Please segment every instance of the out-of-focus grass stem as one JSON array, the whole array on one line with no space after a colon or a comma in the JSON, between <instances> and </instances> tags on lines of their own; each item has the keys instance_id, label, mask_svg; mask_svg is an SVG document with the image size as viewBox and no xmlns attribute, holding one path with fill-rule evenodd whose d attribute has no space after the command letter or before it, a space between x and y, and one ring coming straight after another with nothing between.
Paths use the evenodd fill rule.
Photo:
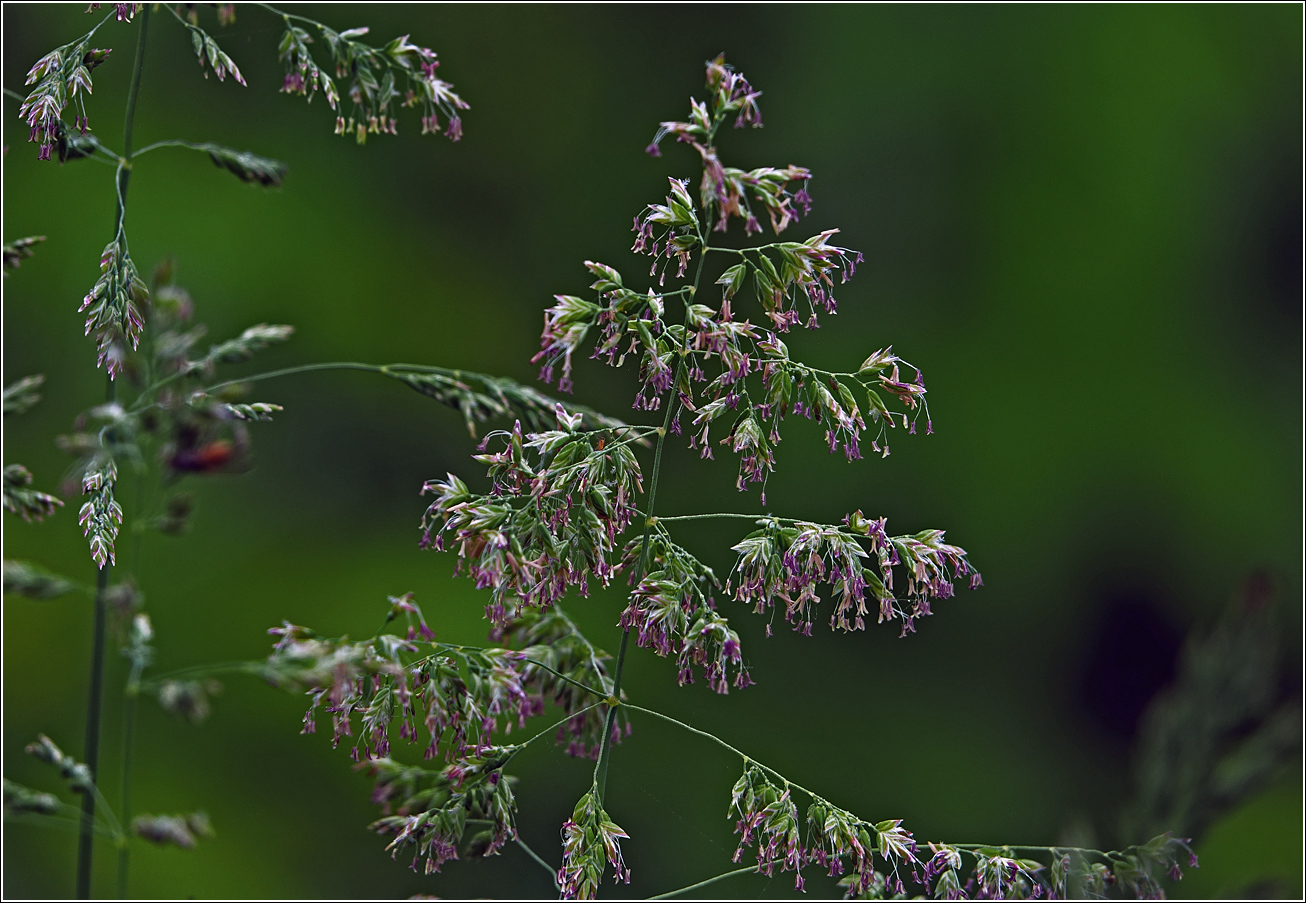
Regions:
<instances>
[{"instance_id":1,"label":"out-of-focus grass stem","mask_svg":"<svg viewBox=\"0 0 1306 903\"><path fill-rule=\"evenodd\" d=\"M111 566L106 563L97 576L91 669L89 684L84 757L94 779L98 782L98 761L101 725L107 610L106 596ZM127 187L130 179L134 114L139 91L151 7L147 3L141 10L139 36L125 113L123 156L117 171L115 185L117 197L115 224L116 233L121 233L125 216ZM79 839L76 881L76 894L79 899L89 899L92 871L96 800L97 794L87 794L83 797L81 833ZM115 381L107 377L106 401L115 402L117 393Z\"/></svg>"}]
</instances>

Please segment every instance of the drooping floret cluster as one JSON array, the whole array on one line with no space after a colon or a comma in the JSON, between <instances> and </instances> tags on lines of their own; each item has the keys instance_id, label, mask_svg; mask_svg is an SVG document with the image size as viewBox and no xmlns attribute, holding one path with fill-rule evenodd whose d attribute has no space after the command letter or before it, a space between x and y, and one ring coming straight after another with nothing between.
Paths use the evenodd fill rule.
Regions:
<instances>
[{"instance_id":1,"label":"drooping floret cluster","mask_svg":"<svg viewBox=\"0 0 1306 903\"><path fill-rule=\"evenodd\" d=\"M797 630L810 636L815 606L821 601L816 589L820 582L829 585L836 605L829 622L832 629L863 629L868 612L876 609L878 622L901 619L903 636L914 631L914 619L931 614L930 600L951 598L956 580L968 577L971 589L983 584L979 573L970 564L964 549L943 542L944 531L928 530L912 535L888 537L885 519L868 520L858 510L845 518L843 525L824 525L799 521L783 522L774 518L758 520L760 528L732 548L739 555L730 582L735 599L751 604L759 615L780 602L784 603L783 618ZM907 573L904 601L894 596L894 566L901 566ZM863 565L874 558L878 571Z\"/></svg>"},{"instance_id":2,"label":"drooping floret cluster","mask_svg":"<svg viewBox=\"0 0 1306 903\"><path fill-rule=\"evenodd\" d=\"M803 891L805 883L802 869L811 862L820 865L832 878L851 872L849 897L876 893L890 896L904 889L897 870L904 864L916 864L915 843L910 833L900 827L901 819L870 824L814 795L802 820L794 796L799 790L785 782L780 786L757 764L746 760L744 771L732 790L729 815L736 820L735 831L741 838L733 860L739 862L746 848L754 845L758 871L766 875L794 871L796 888ZM887 868L887 876L875 870L877 855Z\"/></svg>"},{"instance_id":3,"label":"drooping floret cluster","mask_svg":"<svg viewBox=\"0 0 1306 903\"><path fill-rule=\"evenodd\" d=\"M739 636L717 610L710 591L721 586L712 571L686 550L673 542L664 527L654 523L648 540L647 568L631 593L630 601L620 618L621 627L633 631L638 646L652 649L659 656L676 658L678 684L694 683L693 668L698 667L714 692L725 694L730 683L740 689L753 683L743 660ZM640 573L638 563L643 552L643 540L633 539L626 546L622 566L631 576L632 584Z\"/></svg>"},{"instance_id":4,"label":"drooping floret cluster","mask_svg":"<svg viewBox=\"0 0 1306 903\"><path fill-rule=\"evenodd\" d=\"M381 633L366 642L323 638L308 629L287 623L268 632L279 638L261 673L279 686L303 689L310 701L302 733L316 733L319 709L331 716L333 745L351 737L353 759L377 780L373 799L387 815L372 826L378 833L395 835L388 849L415 848L413 867L425 856L427 874L463 852L479 856L493 855L515 835L515 803L510 780L501 770L521 747L503 744L497 737L522 726L552 703L563 712L555 740L571 755L597 757L605 721L595 701L611 691L607 654L591 646L563 613L529 611L497 631L494 638L505 646L484 649L438 644L410 594L391 598L389 619L407 622L406 634ZM397 725L398 738L414 743L425 733L425 760L443 756L446 766L436 770L402 765L391 758L391 735ZM492 827L463 842L469 823L488 820ZM612 742L619 740L620 727L614 723Z\"/></svg>"},{"instance_id":5,"label":"drooping floret cluster","mask_svg":"<svg viewBox=\"0 0 1306 903\"><path fill-rule=\"evenodd\" d=\"M129 254L122 231L106 246L100 260L101 275L91 290L84 298L78 312L86 312L85 335L95 331L98 357L96 365L105 367L110 377L116 379L122 369L129 350L137 349L144 325L143 309L149 302L148 290Z\"/></svg>"},{"instance_id":6,"label":"drooping floret cluster","mask_svg":"<svg viewBox=\"0 0 1306 903\"><path fill-rule=\"evenodd\" d=\"M92 793L95 788L94 778L88 766L68 755L46 735L40 734L35 742L27 745L25 751L37 759L58 769L61 777L68 783L70 789L80 793Z\"/></svg>"},{"instance_id":7,"label":"drooping floret cluster","mask_svg":"<svg viewBox=\"0 0 1306 903\"><path fill-rule=\"evenodd\" d=\"M68 129L61 116L67 104L75 103L77 112L73 127L83 136L90 127L85 107L85 96L93 92L91 72L108 59L111 50L91 48L90 44L96 29L89 33L46 54L33 65L27 75L25 84L34 86L22 102L19 113L29 126L29 141L39 143L38 159L51 160L54 147L59 146L61 160L65 159Z\"/></svg>"},{"instance_id":8,"label":"drooping floret cluster","mask_svg":"<svg viewBox=\"0 0 1306 903\"><path fill-rule=\"evenodd\" d=\"M971 845L928 844L932 857L918 860L910 878L932 899L1105 899L1114 897L1132 899L1165 899L1161 875L1178 882L1182 877L1181 861L1185 867L1197 867L1197 860L1187 840L1164 833L1143 844L1105 855L1094 851ZM1051 853L1050 866L1036 859L1017 857L1015 852L1041 850ZM856 884L846 879L840 884L849 888L849 898L866 898L871 895L856 890ZM973 866L963 885L963 856L972 858ZM1105 861L1089 861L1090 856L1102 857Z\"/></svg>"},{"instance_id":9,"label":"drooping floret cluster","mask_svg":"<svg viewBox=\"0 0 1306 903\"><path fill-rule=\"evenodd\" d=\"M735 833L740 834L740 841L732 860L739 863L745 849L756 844L756 859L759 871L772 876L777 865L782 872L788 870L798 872L796 886L802 890L803 883L800 871L805 853L801 841L801 825L790 787L781 788L772 783L761 770L746 762L744 773L732 789L729 816L735 818Z\"/></svg>"},{"instance_id":10,"label":"drooping floret cluster","mask_svg":"<svg viewBox=\"0 0 1306 903\"><path fill-rule=\"evenodd\" d=\"M3 466L3 506L5 510L19 515L26 521L40 521L53 514L63 505L63 501L54 495L31 488L33 474L19 462Z\"/></svg>"},{"instance_id":11,"label":"drooping floret cluster","mask_svg":"<svg viewBox=\"0 0 1306 903\"><path fill-rule=\"evenodd\" d=\"M236 82L244 86L248 85L235 63L208 33L198 26L198 16L193 9L191 16L186 19L178 18L190 35L194 51L205 78L211 70L221 82L230 74ZM227 25L227 20L220 10L219 15L220 25ZM234 22L234 14L230 19Z\"/></svg>"},{"instance_id":12,"label":"drooping floret cluster","mask_svg":"<svg viewBox=\"0 0 1306 903\"><path fill-rule=\"evenodd\" d=\"M462 122L459 111L470 108L449 83L437 77L438 60L435 51L411 43L406 34L378 48L357 40L370 32L366 26L337 32L320 23L314 23L330 52L336 78L349 81L343 93L354 105L347 117L335 81L314 59L309 46L314 41L307 30L285 16L286 28L278 49L286 70L282 91L312 98L320 89L332 110L337 111L336 134L352 134L361 145L369 134L397 134L396 106L422 108L422 134L439 133L442 127L439 116L445 116L444 134L454 142L462 137Z\"/></svg>"},{"instance_id":13,"label":"drooping floret cluster","mask_svg":"<svg viewBox=\"0 0 1306 903\"><path fill-rule=\"evenodd\" d=\"M157 845L170 845L185 849L193 849L200 839L212 838L214 833L206 813L201 811L184 815L143 815L135 817L130 825L133 834Z\"/></svg>"},{"instance_id":14,"label":"drooping floret cluster","mask_svg":"<svg viewBox=\"0 0 1306 903\"><path fill-rule=\"evenodd\" d=\"M460 564L480 587L492 593L485 615L495 626L505 626L525 608L546 608L560 599L573 587L582 595L588 595L591 576L606 586L615 572L614 552L618 536L625 531L636 514L635 495L642 490L639 464L631 447L631 429L581 431L581 415L570 415L559 405L557 409L558 429L524 435L519 421L511 431L494 431L487 436L476 459L488 465L492 488L487 495L474 494L452 473L445 480L428 482L422 490L437 495L423 518L423 547L443 550L447 544L457 549Z\"/></svg>"},{"instance_id":15,"label":"drooping floret cluster","mask_svg":"<svg viewBox=\"0 0 1306 903\"><path fill-rule=\"evenodd\" d=\"M115 562L114 544L123 516L122 509L113 495L117 479L117 468L113 458L107 455L98 455L85 470L82 482L82 492L90 497L80 508L78 521L89 541L92 558L100 569Z\"/></svg>"},{"instance_id":16,"label":"drooping floret cluster","mask_svg":"<svg viewBox=\"0 0 1306 903\"><path fill-rule=\"evenodd\" d=\"M604 811L596 786L579 799L570 819L562 827L563 845L563 863L557 874L557 881L562 898L568 900L587 900L596 898L605 863L613 867L615 880L630 883L631 870L626 866L620 848L620 840L630 837Z\"/></svg>"},{"instance_id":17,"label":"drooping floret cluster","mask_svg":"<svg viewBox=\"0 0 1306 903\"><path fill-rule=\"evenodd\" d=\"M134 15L140 12L145 4L141 3L113 3L113 14L119 22L127 21L128 22L132 21ZM89 3L86 10L87 13L97 11L102 8L103 3Z\"/></svg>"},{"instance_id":18,"label":"drooping floret cluster","mask_svg":"<svg viewBox=\"0 0 1306 903\"><path fill-rule=\"evenodd\" d=\"M26 521L40 521L56 512L63 504L62 500L51 494L32 488L34 476L23 464L13 462L4 466L2 476L4 510L19 515ZM52 575L41 576L36 572L23 573L21 563L6 561L4 569L5 593L11 592L11 583L24 587L23 593L38 598L48 598L61 593L56 591L61 585L61 579ZM3 389L3 416L23 414L40 400L39 387L44 383L44 375L36 374L18 380Z\"/></svg>"},{"instance_id":19,"label":"drooping floret cluster","mask_svg":"<svg viewBox=\"0 0 1306 903\"><path fill-rule=\"evenodd\" d=\"M385 757L366 760L357 766L375 779L373 802L382 806L386 815L372 824L372 829L383 835L395 835L387 847L395 858L407 847L413 848L412 871L417 872L419 859L425 858L424 873L439 872L445 862L459 859L459 846L470 857L492 856L517 835L515 824L516 802L512 787L516 780L501 771L521 747L487 746L437 771L417 766L406 766ZM489 825L474 831L470 839L464 840L470 823Z\"/></svg>"},{"instance_id":20,"label":"drooping floret cluster","mask_svg":"<svg viewBox=\"0 0 1306 903\"><path fill-rule=\"evenodd\" d=\"M319 708L331 716L334 747L347 737L353 738L352 755L356 761L389 757L393 727L401 739L416 743L423 729L426 736L424 758L452 761L495 744L495 736L521 726L544 710L546 702L557 705L566 719L556 739L574 755L588 755L599 746L603 718L590 717L596 695L608 692L607 654L591 646L563 614L527 615L499 633L499 638L522 648L499 647L482 650L436 643L411 594L391 598L390 620L402 617L410 625L404 636L383 632L366 642L323 638L307 628L289 624L268 631L279 638L262 672L278 685L303 688L310 701L302 733L316 733Z\"/></svg>"},{"instance_id":21,"label":"drooping floret cluster","mask_svg":"<svg viewBox=\"0 0 1306 903\"><path fill-rule=\"evenodd\" d=\"M928 856L898 818L869 823L746 759L744 772L733 789L729 811L741 840L733 858L738 863L746 849L753 846L759 874L794 872L796 888L804 889L803 869L816 864L831 877L843 876L839 883L849 899L934 899L1099 899L1117 895L1138 899L1164 899L1159 879L1163 874L1176 881L1182 877L1180 862L1194 868L1198 864L1187 841L1165 834L1117 853L1042 848L928 844ZM1039 850L1052 853L1050 866L1032 858L1018 858L1015 852ZM796 793L810 797L805 819L800 819ZM965 857L973 866L963 882ZM1107 860L1090 862L1086 854Z\"/></svg>"}]
</instances>

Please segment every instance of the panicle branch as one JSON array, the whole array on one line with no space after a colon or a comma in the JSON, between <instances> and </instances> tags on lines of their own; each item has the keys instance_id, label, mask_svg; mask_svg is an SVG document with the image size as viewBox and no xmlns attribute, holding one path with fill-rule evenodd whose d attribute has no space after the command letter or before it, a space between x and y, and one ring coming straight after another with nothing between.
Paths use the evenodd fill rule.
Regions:
<instances>
[{"instance_id":1,"label":"panicle branch","mask_svg":"<svg viewBox=\"0 0 1306 903\"><path fill-rule=\"evenodd\" d=\"M234 80L243 86L247 84L238 67L207 32L199 27L197 11L192 7L188 17L183 18L175 8L168 6L169 10L189 33L197 60L206 79L211 70L221 82L229 73ZM219 11L220 24L226 24L227 17ZM232 14L229 21L235 21Z\"/></svg>"},{"instance_id":2,"label":"panicle branch","mask_svg":"<svg viewBox=\"0 0 1306 903\"><path fill-rule=\"evenodd\" d=\"M610 430L625 433L626 423L582 405L556 399L511 379L464 371L430 367L419 368L399 364L380 367L381 372L404 383L416 391L462 412L470 435L476 438L476 426L492 419L514 417L532 431L546 431L555 425L559 405L571 417L579 416L581 428L588 430Z\"/></svg>"},{"instance_id":3,"label":"panicle branch","mask_svg":"<svg viewBox=\"0 0 1306 903\"><path fill-rule=\"evenodd\" d=\"M310 629L287 623L268 632L279 638L262 672L276 685L303 688L310 700L302 733L316 733L316 712L321 707L332 716L333 746L354 735L354 715L362 724L351 754L356 761L390 756L392 723L397 722L400 739L417 742L420 723L428 739L423 756L429 761L442 753L447 762L494 745L494 735L521 727L551 702L563 711L555 739L572 755L588 755L597 745L602 719L594 714L594 696L601 696L607 681L607 654L591 647L561 611L528 614L495 631L491 638L505 646L482 649L437 643L411 594L392 598L388 623L402 615L408 626L405 636L381 632L365 642L322 638Z\"/></svg>"},{"instance_id":4,"label":"panicle branch","mask_svg":"<svg viewBox=\"0 0 1306 903\"><path fill-rule=\"evenodd\" d=\"M22 260L33 257L35 245L46 240L46 236L28 236L3 244L3 270L4 276L8 277L8 271L19 267Z\"/></svg>"},{"instance_id":5,"label":"panicle branch","mask_svg":"<svg viewBox=\"0 0 1306 903\"><path fill-rule=\"evenodd\" d=\"M83 137L90 127L85 105L85 97L93 92L92 71L108 59L111 50L92 48L90 43L99 27L107 21L107 17L77 40L56 48L39 59L28 72L25 83L33 86L20 105L20 115L29 125L29 141L39 143L38 160L51 160L54 147L59 146L61 160L67 159L68 135L61 115L68 104L74 104L77 111L73 125ZM116 4L118 21L129 19L140 4ZM122 7L130 8L131 12L124 15Z\"/></svg>"},{"instance_id":6,"label":"panicle branch","mask_svg":"<svg viewBox=\"0 0 1306 903\"><path fill-rule=\"evenodd\" d=\"M94 793L95 787L94 779L88 766L77 761L62 751L50 738L43 734L39 734L36 742L30 744L24 749L28 754L43 762L55 766L73 791L81 793Z\"/></svg>"},{"instance_id":7,"label":"panicle branch","mask_svg":"<svg viewBox=\"0 0 1306 903\"><path fill-rule=\"evenodd\" d=\"M791 359L779 336L798 324L817 329L820 313L835 314L834 284L851 279L863 255L832 242L838 230L829 228L804 241L781 241L742 250L709 247L704 240L700 217L685 181L672 178L666 203L650 205L635 220L635 251L652 256L657 288L633 290L614 267L588 260L595 300L560 294L546 314L540 349L532 361L541 365L541 379L551 383L559 366L558 388L571 391L573 359L592 331L599 333L591 355L619 368L628 356L638 353L642 386L633 406L657 411L670 391L694 420L690 443L705 457L712 457L711 424L730 413L728 433L717 440L740 456L739 490L754 482L764 485L774 469L781 420L794 412L823 424L832 453L841 447L849 461L861 457L859 439L870 426L874 451L888 455L887 430L900 426L915 433L916 418L925 413L927 432L932 432L921 373L886 349L873 353L856 373L830 373ZM693 101L691 121L663 123L651 150L670 133L699 149L704 165L702 211L721 231L736 213L746 220L746 232L754 231L755 217L741 205L745 187L765 206L777 233L798 219L795 205L808 212L811 201L805 190L790 196L785 185L811 177L807 170L766 168L747 173L720 167L713 140L720 123L733 114L737 125L761 123L756 111L757 92L719 58L708 64L709 104ZM718 307L699 302L696 286L664 291L668 275L683 279L693 253L727 251L740 259L718 276L721 295ZM762 329L733 310L741 290L748 285L769 326ZM683 325L669 325L665 317L666 301L685 294ZM679 409L671 430L681 432ZM890 410L885 395L904 410ZM903 379L900 364L915 375ZM865 394L865 412L857 397ZM687 366L676 366L677 354Z\"/></svg>"},{"instance_id":8,"label":"panicle branch","mask_svg":"<svg viewBox=\"0 0 1306 903\"><path fill-rule=\"evenodd\" d=\"M521 657L519 666L523 688L542 702L549 702L561 709L566 719L557 730L555 741L570 756L597 759L603 737L605 713L593 704L596 693L610 693L612 683L609 671L610 655L592 646L561 608L555 605L547 610L524 609L516 619L490 633L490 640L516 650ZM619 711L619 718L614 722L609 742L619 742L631 729L624 713Z\"/></svg>"},{"instance_id":9,"label":"panicle branch","mask_svg":"<svg viewBox=\"0 0 1306 903\"><path fill-rule=\"evenodd\" d=\"M869 520L859 510L847 516L842 525L825 525L799 521L788 523L772 518L758 519L759 528L733 547L738 556L728 587L739 602L751 603L759 615L782 601L784 619L798 631L810 636L819 582L830 586L836 605L830 620L831 629L862 630L871 605L878 611L878 621L901 619L903 636L915 630L915 619L931 614L931 600L951 598L958 579L968 578L972 590L982 585L980 574L971 565L964 549L944 542L944 531L926 530L916 534L891 537L886 532L886 519ZM894 596L894 566L902 567L907 573L905 600ZM863 562L873 558L879 571L864 566Z\"/></svg>"},{"instance_id":10,"label":"panicle branch","mask_svg":"<svg viewBox=\"0 0 1306 903\"><path fill-rule=\"evenodd\" d=\"M323 638L307 628L286 624L268 632L279 638L262 671L269 680L282 687L303 689L310 699L302 733L316 732L316 711L321 707L333 717L333 746L359 729L351 755L376 781L373 798L386 815L371 826L379 833L395 835L388 848L395 856L404 847L414 847L413 870L423 856L427 875L460 855L491 856L516 837L513 781L502 770L517 752L550 733L573 755L597 754L604 718L595 699L609 683L606 654L590 645L561 610L529 613L495 630L491 639L506 646L482 649L437 643L411 593L391 599L386 624L402 618L408 625L405 636L382 632L363 642ZM423 757L433 761L442 751L446 765L438 770L400 764L391 758L390 730L397 721L400 739L417 742L420 724L429 738ZM546 703L554 703L564 714L558 722L521 744L508 746L494 739L542 713ZM468 824L489 825L464 843Z\"/></svg>"},{"instance_id":11,"label":"panicle branch","mask_svg":"<svg viewBox=\"0 0 1306 903\"><path fill-rule=\"evenodd\" d=\"M40 521L53 514L64 503L61 499L48 493L29 488L34 476L23 464L14 463L5 466L3 470L3 504L5 510L19 515L26 521Z\"/></svg>"},{"instance_id":12,"label":"panicle branch","mask_svg":"<svg viewBox=\"0 0 1306 903\"><path fill-rule=\"evenodd\" d=\"M262 3L271 12L282 17L286 27L279 46L280 58L287 68L281 91L306 96L310 102L320 89L332 110L337 111L336 134L353 134L360 145L365 142L368 134L398 134L394 106L421 107L422 134L441 132L440 115L445 117L444 135L454 142L462 137L461 111L470 107L453 89L452 85L435 75L440 63L434 50L411 43L407 34L378 47L360 41L370 30L365 26L337 32L323 24L301 16L286 14ZM331 76L315 60L309 45L315 42L307 29L295 23L315 28L328 48L336 78L349 81L343 93L353 104L346 118L339 89Z\"/></svg>"}]
</instances>

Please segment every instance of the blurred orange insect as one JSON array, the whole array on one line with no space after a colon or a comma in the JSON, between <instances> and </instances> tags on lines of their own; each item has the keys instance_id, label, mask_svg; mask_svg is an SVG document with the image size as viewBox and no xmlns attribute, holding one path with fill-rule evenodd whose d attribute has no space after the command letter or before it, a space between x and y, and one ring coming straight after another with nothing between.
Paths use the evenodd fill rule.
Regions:
<instances>
[{"instance_id":1,"label":"blurred orange insect","mask_svg":"<svg viewBox=\"0 0 1306 903\"><path fill-rule=\"evenodd\" d=\"M216 440L192 449L184 449L177 452L170 461L174 470L202 473L218 469L229 463L235 453L232 443L226 440Z\"/></svg>"}]
</instances>

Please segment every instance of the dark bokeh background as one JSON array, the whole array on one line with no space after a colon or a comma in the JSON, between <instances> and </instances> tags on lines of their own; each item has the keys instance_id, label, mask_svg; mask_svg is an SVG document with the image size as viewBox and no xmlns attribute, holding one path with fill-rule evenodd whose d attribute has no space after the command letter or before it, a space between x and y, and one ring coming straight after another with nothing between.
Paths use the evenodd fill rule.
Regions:
<instances>
[{"instance_id":1,"label":"dark bokeh background","mask_svg":"<svg viewBox=\"0 0 1306 903\"><path fill-rule=\"evenodd\" d=\"M763 636L755 617L732 609L758 686L719 699L701 685L676 689L673 666L637 649L628 666L630 697L704 726L868 819L903 817L921 839L1117 844L1131 742L1146 703L1170 678L1185 634L1212 621L1251 571L1266 571L1276 590L1288 674L1301 668L1301 9L1285 5L1078 7L321 7L307 11L339 29L366 22L380 40L405 32L441 53L442 72L472 104L461 144L419 136L415 115L364 147L334 136L326 104L278 94L277 20L248 8L219 38L251 86L202 79L185 35L166 12L153 18L136 129L138 147L161 138L212 140L288 161L286 188L269 193L235 182L193 151L157 151L136 165L127 220L134 258L146 267L172 254L216 341L258 321L294 323L297 336L247 371L331 359L440 363L530 379L541 313L553 292L582 292L587 257L642 273L629 251L631 217L697 164L682 148L654 160L641 153L660 119L683 118L706 59L722 50L762 91L766 128L725 137L728 164L810 166L816 207L799 237L833 226L868 258L823 330L790 343L808 361L843 370L886 343L925 371L937 435L897 438L892 457L845 465L806 424L793 423L768 494L774 512L831 521L858 507L901 532L944 526L984 572L986 587L945 604L908 640L889 627L855 635ZM453 559L416 549L420 483L449 471L480 476L456 413L365 373L327 373L262 384L253 397L287 406L275 423L257 426L254 471L196 483L197 517L187 537L148 539L140 572L164 668L263 656L267 628L287 619L333 634L369 635L390 595L414 590L443 640L483 639L478 593L450 577ZM236 676L200 728L141 709L136 811L209 811L219 836L196 851L138 849L132 891L141 896L387 897L548 894L546 876L517 850L424 880L391 861L369 823L368 784L323 737L298 735L301 700ZM50 237L4 284L4 381L44 372L45 401L5 426L4 451L52 488L68 464L52 443L104 390L76 310L111 231L112 168L94 162L38 164L13 100L5 99L4 238ZM642 722L614 757L608 810L629 833L630 893L658 893L727 869L734 844L724 814L738 762L664 724ZM91 613L84 601L4 604L4 774L47 790L57 781L20 750L39 730L80 752ZM1290 895L1301 891L1301 790L1296 767L1207 835L1204 865L1177 893L1238 893L1259 881ZM541 745L521 762L521 835L554 860L559 826L588 782L588 766ZM3 838L6 896L69 895L75 837L10 827ZM88 27L80 7L4 5L4 87L17 90L33 60ZM732 461L701 462L673 445L658 510L756 510L756 496L734 494ZM4 554L91 579L74 499L51 522L30 526L5 515ZM111 22L100 34L115 54L96 74L91 123L116 148L136 28ZM634 374L580 363L576 398L621 416L634 393ZM596 643L615 649L618 597L571 603ZM715 526L685 537L724 569L739 531ZM791 879L736 878L712 892L788 895ZM116 797L118 715L111 705L103 764L110 800ZM112 888L108 848L99 854L99 888Z\"/></svg>"}]
</instances>

